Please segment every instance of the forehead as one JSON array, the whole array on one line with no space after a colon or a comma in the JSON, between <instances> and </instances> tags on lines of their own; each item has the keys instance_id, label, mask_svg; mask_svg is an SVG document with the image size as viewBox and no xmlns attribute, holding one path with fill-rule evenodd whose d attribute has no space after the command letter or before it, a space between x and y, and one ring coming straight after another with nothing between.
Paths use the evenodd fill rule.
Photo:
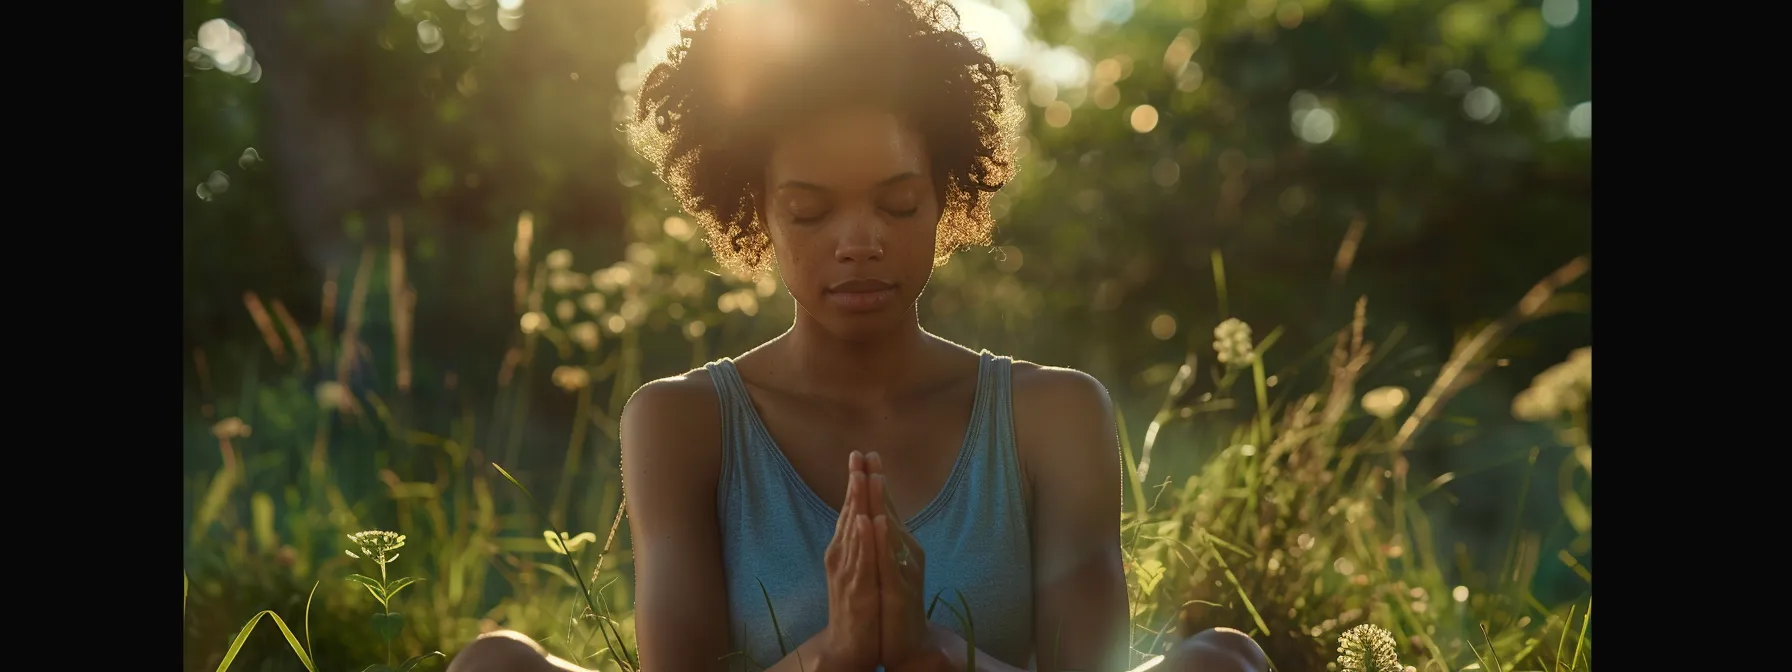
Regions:
<instances>
[{"instance_id":1,"label":"forehead","mask_svg":"<svg viewBox=\"0 0 1792 672\"><path fill-rule=\"evenodd\" d=\"M907 171L926 175L928 163L924 138L918 130L899 115L876 108L847 108L840 111L825 113L792 125L772 137L768 166L769 184L774 187L785 181L798 181L843 189L865 188Z\"/></svg>"}]
</instances>

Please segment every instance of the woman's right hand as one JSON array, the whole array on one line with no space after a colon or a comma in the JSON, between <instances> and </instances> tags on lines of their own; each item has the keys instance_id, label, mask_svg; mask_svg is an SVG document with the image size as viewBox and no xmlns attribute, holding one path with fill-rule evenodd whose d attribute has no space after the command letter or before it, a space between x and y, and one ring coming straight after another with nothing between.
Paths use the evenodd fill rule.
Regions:
<instances>
[{"instance_id":1,"label":"woman's right hand","mask_svg":"<svg viewBox=\"0 0 1792 672\"><path fill-rule=\"evenodd\" d=\"M867 504L868 487L864 456L855 450L849 457L849 482L833 538L825 552L829 608L824 649L828 666L851 670L869 670L876 666L880 657L881 624L877 558L869 508Z\"/></svg>"}]
</instances>

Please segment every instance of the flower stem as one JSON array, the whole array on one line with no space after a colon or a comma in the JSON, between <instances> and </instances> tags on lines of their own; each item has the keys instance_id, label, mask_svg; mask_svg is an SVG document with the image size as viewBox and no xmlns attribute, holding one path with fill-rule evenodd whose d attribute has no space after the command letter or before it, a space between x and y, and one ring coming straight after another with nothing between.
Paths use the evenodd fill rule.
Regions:
<instances>
[{"instance_id":1,"label":"flower stem","mask_svg":"<svg viewBox=\"0 0 1792 672\"><path fill-rule=\"evenodd\" d=\"M387 575L386 568L386 563L382 554L377 563L379 567L381 576L380 578L382 597L381 602L384 615L389 617L391 612L389 603L384 595L387 591L386 584ZM389 667L392 663L392 643L391 638L387 637L385 641L387 652L387 664Z\"/></svg>"}]
</instances>

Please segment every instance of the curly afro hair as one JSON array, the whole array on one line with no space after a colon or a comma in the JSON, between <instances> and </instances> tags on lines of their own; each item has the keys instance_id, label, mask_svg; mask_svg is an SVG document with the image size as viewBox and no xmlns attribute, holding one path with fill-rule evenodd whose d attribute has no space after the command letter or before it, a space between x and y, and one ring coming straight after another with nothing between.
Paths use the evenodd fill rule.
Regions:
<instances>
[{"instance_id":1,"label":"curly afro hair","mask_svg":"<svg viewBox=\"0 0 1792 672\"><path fill-rule=\"evenodd\" d=\"M994 225L988 197L1011 179L1015 171L1013 142L1022 114L1013 97L1013 73L992 60L982 44L960 32L956 10L941 0L724 0L679 25L680 39L644 78L626 129L631 142L705 230L711 247L722 266L750 275L765 271L774 259L759 205L772 134L807 115L841 104L864 103L883 105L915 124L926 143L941 209L934 264L941 264L956 250L989 243Z\"/></svg>"}]
</instances>

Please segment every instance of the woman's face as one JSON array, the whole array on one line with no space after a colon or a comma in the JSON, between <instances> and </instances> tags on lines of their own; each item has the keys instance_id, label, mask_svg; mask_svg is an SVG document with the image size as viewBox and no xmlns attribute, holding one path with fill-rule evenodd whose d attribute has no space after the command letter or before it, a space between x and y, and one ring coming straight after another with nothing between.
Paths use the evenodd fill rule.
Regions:
<instances>
[{"instance_id":1,"label":"woman's face","mask_svg":"<svg viewBox=\"0 0 1792 672\"><path fill-rule=\"evenodd\" d=\"M875 336L914 320L915 304L931 274L940 211L922 135L896 115L872 107L833 113L795 126L774 139L767 168L765 216L781 277L803 311L835 334L853 341Z\"/></svg>"}]
</instances>

